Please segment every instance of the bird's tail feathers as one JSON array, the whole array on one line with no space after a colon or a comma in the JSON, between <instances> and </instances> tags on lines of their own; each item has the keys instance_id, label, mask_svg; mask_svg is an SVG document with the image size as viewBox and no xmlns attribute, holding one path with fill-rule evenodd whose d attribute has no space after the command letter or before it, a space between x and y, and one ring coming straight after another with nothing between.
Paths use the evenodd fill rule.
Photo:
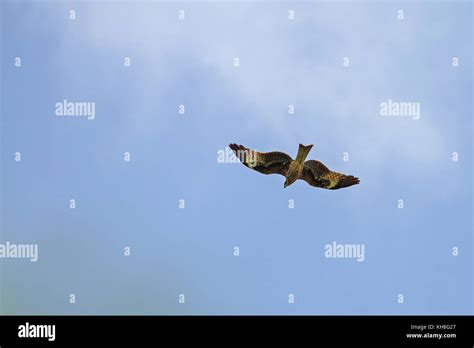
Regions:
<instances>
[{"instance_id":1,"label":"bird's tail feathers","mask_svg":"<svg viewBox=\"0 0 474 348\"><path fill-rule=\"evenodd\" d=\"M309 153L313 146L314 145L307 145L299 144L299 147L297 155L295 160L299 162L304 162Z\"/></svg>"}]
</instances>

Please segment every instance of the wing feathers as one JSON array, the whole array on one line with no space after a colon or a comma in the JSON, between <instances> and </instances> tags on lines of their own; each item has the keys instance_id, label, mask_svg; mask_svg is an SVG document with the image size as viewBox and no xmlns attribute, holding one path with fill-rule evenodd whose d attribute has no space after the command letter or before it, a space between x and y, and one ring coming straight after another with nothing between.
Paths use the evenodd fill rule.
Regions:
<instances>
[{"instance_id":1,"label":"wing feathers","mask_svg":"<svg viewBox=\"0 0 474 348\"><path fill-rule=\"evenodd\" d=\"M355 185L360 183L359 179L351 175L347 175L331 171L322 163L318 161L314 160L310 160L305 162L302 174L300 178L304 180L312 186L328 189L338 189Z\"/></svg>"},{"instance_id":2,"label":"wing feathers","mask_svg":"<svg viewBox=\"0 0 474 348\"><path fill-rule=\"evenodd\" d=\"M342 175L339 179L337 185L331 188L332 189L336 189L348 187L354 185L359 184L360 180L352 175L348 176L342 174Z\"/></svg>"},{"instance_id":3,"label":"wing feathers","mask_svg":"<svg viewBox=\"0 0 474 348\"><path fill-rule=\"evenodd\" d=\"M249 149L241 145L235 144L230 144L229 146L233 151L238 159L246 166L263 174L280 174L285 176L289 166L293 159L287 154L280 152L260 152Z\"/></svg>"}]
</instances>

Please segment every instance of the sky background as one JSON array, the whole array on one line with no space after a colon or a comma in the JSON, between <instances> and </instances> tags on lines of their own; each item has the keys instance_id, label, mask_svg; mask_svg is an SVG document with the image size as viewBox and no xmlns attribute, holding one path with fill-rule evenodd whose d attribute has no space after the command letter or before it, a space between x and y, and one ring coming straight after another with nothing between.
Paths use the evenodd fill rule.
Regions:
<instances>
[{"instance_id":1,"label":"sky background","mask_svg":"<svg viewBox=\"0 0 474 348\"><path fill-rule=\"evenodd\" d=\"M330 2L248 1L244 2L46 1L1 1L1 100L1 242L39 244L39 260L35 263L25 259L0 259L0 314L473 314L472 161L472 2L463 1L386 2L382 1ZM264 176L237 163L218 163L218 152L233 142L261 151L281 150L295 156L299 143L315 144L308 158L320 160L333 170L360 177L360 185L336 191L312 188L302 180L283 190L283 176ZM96 103L96 119L55 116L55 104L63 99ZM324 258L324 246L333 242L365 244L365 260ZM421 103L421 118L380 116L380 104L388 100ZM180 103L187 107L184 116L177 113ZM178 304L178 294L185 294L186 304ZM124 162L123 153L131 152L131 162ZM295 10L295 20L288 20L288 10ZM14 67L15 57L21 57L22 67ZM124 57L131 57L131 67L124 67ZM452 57L459 57L459 67L452 67ZM76 199L76 209L69 209L69 199ZM69 294L76 294L76 304L69 304ZM21 152L22 162L13 161L16 152ZM131 247L131 256L123 256L125 246ZM185 20L177 19L180 9L185 10ZM288 114L288 104L295 105L295 114ZM295 304L288 303L288 294L295 294ZM234 57L240 58L240 67L233 67ZM459 162L452 161L453 152L459 152ZM404 20L397 19L399 9L404 10ZM185 199L185 209L179 209L179 199ZM404 304L397 303L397 295L404 295ZM76 19L69 20L70 10L76 11ZM397 208L399 198L404 200L404 209ZM459 256L453 256L452 247L459 247ZM343 67L343 58L348 56L350 65ZM343 152L349 153L350 161L343 161ZM238 245L241 256L232 254Z\"/></svg>"}]
</instances>

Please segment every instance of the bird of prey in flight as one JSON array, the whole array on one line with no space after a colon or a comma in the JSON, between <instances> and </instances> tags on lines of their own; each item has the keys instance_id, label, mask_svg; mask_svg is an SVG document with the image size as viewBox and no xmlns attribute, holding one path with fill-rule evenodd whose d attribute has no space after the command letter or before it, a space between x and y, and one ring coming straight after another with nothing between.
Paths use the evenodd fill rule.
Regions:
<instances>
[{"instance_id":1,"label":"bird of prey in flight","mask_svg":"<svg viewBox=\"0 0 474 348\"><path fill-rule=\"evenodd\" d=\"M284 189L299 179L306 181L309 185L326 189L339 189L359 184L359 179L351 175L346 175L329 170L324 164L316 160L305 160L313 145L306 145L299 144L298 152L295 160L286 153L274 151L272 152L258 152L236 144L230 144L229 146L244 165L263 174L280 174L286 177L284 184Z\"/></svg>"}]
</instances>

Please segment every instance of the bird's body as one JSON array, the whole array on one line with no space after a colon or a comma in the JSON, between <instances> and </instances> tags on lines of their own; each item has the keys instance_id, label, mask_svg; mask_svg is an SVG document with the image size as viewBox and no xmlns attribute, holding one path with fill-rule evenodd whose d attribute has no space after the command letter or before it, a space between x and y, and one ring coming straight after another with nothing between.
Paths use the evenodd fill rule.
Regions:
<instances>
[{"instance_id":1,"label":"bird's body","mask_svg":"<svg viewBox=\"0 0 474 348\"><path fill-rule=\"evenodd\" d=\"M244 165L261 173L266 174L280 174L286 177L284 185L285 188L293 183L298 179L302 179L312 186L328 189L337 189L359 184L359 179L351 175L346 175L329 170L324 164L318 161L314 160L305 161L313 145L306 146L301 144L299 146L298 153L295 160L285 153L276 151L264 153L249 149L241 145L231 144L229 146Z\"/></svg>"},{"instance_id":2,"label":"bird's body","mask_svg":"<svg viewBox=\"0 0 474 348\"><path fill-rule=\"evenodd\" d=\"M313 145L304 146L300 143L296 159L291 162L287 172L285 176L286 178L284 185L285 188L290 185L294 182L301 177L304 167L304 163L307 156Z\"/></svg>"}]
</instances>

